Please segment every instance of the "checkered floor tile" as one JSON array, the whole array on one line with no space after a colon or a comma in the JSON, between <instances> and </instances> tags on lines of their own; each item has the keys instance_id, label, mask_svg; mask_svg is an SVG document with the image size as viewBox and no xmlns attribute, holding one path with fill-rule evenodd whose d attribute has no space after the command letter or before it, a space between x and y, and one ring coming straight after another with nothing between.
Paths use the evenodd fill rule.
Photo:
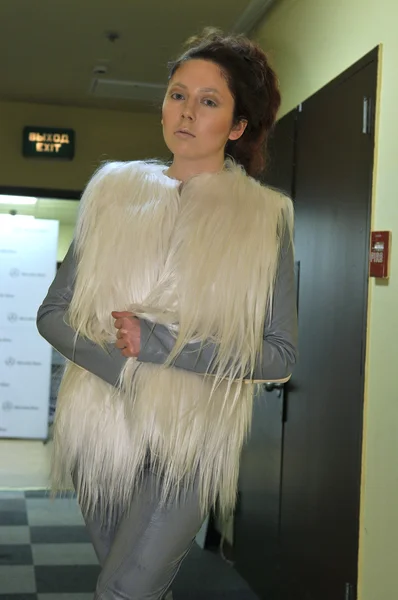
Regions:
<instances>
[{"instance_id":1,"label":"checkered floor tile","mask_svg":"<svg viewBox=\"0 0 398 600\"><path fill-rule=\"evenodd\" d=\"M27 491L23 492L0 492L0 600L92 600L100 569L97 559L87 534L79 508L73 495L51 501L46 492ZM183 565L173 585L173 600L257 600L255 596L236 572L217 556L194 545Z\"/></svg>"}]
</instances>

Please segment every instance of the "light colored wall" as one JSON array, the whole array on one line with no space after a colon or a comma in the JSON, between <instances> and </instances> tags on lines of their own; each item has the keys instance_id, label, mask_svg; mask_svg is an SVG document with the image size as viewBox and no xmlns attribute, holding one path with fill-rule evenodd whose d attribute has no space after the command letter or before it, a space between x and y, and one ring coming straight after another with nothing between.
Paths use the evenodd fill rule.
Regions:
<instances>
[{"instance_id":1,"label":"light colored wall","mask_svg":"<svg viewBox=\"0 0 398 600\"><path fill-rule=\"evenodd\" d=\"M70 245L72 241L75 225L60 224L59 231L57 259L58 262L62 262Z\"/></svg>"},{"instance_id":2,"label":"light colored wall","mask_svg":"<svg viewBox=\"0 0 398 600\"><path fill-rule=\"evenodd\" d=\"M283 97L282 115L289 111L378 45L382 44L380 94L378 112L373 217L373 228L392 230L393 238L398 235L398 166L398 121L397 117L398 75L398 4L393 0L279 0L254 36L269 53L280 79ZM387 286L371 280L368 331L368 348L366 380L363 472L360 534L359 589L359 600L392 600L398 597L398 391L398 263L397 244L393 242L390 280Z\"/></svg>"},{"instance_id":3,"label":"light colored wall","mask_svg":"<svg viewBox=\"0 0 398 600\"><path fill-rule=\"evenodd\" d=\"M101 160L129 160L168 156L163 142L159 114L138 114L106 110L88 109L26 103L0 102L0 186L19 186L73 190L79 191L83 189L87 181ZM30 159L22 157L22 132L25 125L70 128L76 131L76 153L73 161L55 161L48 159Z\"/></svg>"}]
</instances>

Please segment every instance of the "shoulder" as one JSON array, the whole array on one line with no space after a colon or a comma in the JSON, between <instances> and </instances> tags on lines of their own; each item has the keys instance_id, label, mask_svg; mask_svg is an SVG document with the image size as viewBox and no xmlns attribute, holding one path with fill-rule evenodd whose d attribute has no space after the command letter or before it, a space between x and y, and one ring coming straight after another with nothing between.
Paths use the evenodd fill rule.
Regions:
<instances>
[{"instance_id":1,"label":"shoulder","mask_svg":"<svg viewBox=\"0 0 398 600\"><path fill-rule=\"evenodd\" d=\"M291 198L280 190L261 184L264 196L266 198L268 214L274 214L280 257L282 259L290 253L294 253L294 206Z\"/></svg>"},{"instance_id":2,"label":"shoulder","mask_svg":"<svg viewBox=\"0 0 398 600\"><path fill-rule=\"evenodd\" d=\"M288 196L280 190L266 185L253 177L247 174L243 168L231 159L227 159L226 164L227 169L223 172L225 177L233 179L235 183L243 188L246 188L247 192L261 198L267 206L270 204L282 210L293 210L293 204L289 196Z\"/></svg>"},{"instance_id":3,"label":"shoulder","mask_svg":"<svg viewBox=\"0 0 398 600\"><path fill-rule=\"evenodd\" d=\"M267 185L247 175L246 176L249 185L261 199L264 209L264 215L266 219L270 219L275 223L277 239L282 256L290 249L294 246L293 240L294 236L294 207L292 199L284 192L276 188Z\"/></svg>"},{"instance_id":4,"label":"shoulder","mask_svg":"<svg viewBox=\"0 0 398 600\"><path fill-rule=\"evenodd\" d=\"M284 219L286 219L292 226L294 218L294 206L291 198L281 190L262 184L258 184L262 187L264 195L267 199L268 203L274 205L281 213Z\"/></svg>"},{"instance_id":5,"label":"shoulder","mask_svg":"<svg viewBox=\"0 0 398 600\"><path fill-rule=\"evenodd\" d=\"M243 168L231 161L228 166L228 170L245 193L246 198L256 200L259 204L263 206L264 212L269 218L274 215L280 226L287 225L289 229L293 229L294 213L293 203L290 197L280 190L269 186L246 174Z\"/></svg>"},{"instance_id":6,"label":"shoulder","mask_svg":"<svg viewBox=\"0 0 398 600\"><path fill-rule=\"evenodd\" d=\"M106 180L107 182L114 181L121 179L128 179L136 177L148 178L152 176L159 175L163 172L166 167L164 164L159 161L108 161L101 164L94 173L88 184L101 182Z\"/></svg>"},{"instance_id":7,"label":"shoulder","mask_svg":"<svg viewBox=\"0 0 398 600\"><path fill-rule=\"evenodd\" d=\"M84 190L81 200L81 211L82 219L84 214L90 211L92 207L96 214L102 208L110 205L114 203L115 198L119 199L117 204L121 205L122 198L131 203L136 199L142 197L142 192L147 186L159 181L166 166L159 162L143 161L109 161L101 164L88 182Z\"/></svg>"}]
</instances>

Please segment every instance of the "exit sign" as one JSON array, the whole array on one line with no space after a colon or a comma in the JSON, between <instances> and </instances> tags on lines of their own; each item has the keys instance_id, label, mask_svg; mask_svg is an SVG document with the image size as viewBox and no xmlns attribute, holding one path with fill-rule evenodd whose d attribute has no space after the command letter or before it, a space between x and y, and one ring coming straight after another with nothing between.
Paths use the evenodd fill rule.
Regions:
<instances>
[{"instance_id":1,"label":"exit sign","mask_svg":"<svg viewBox=\"0 0 398 600\"><path fill-rule=\"evenodd\" d=\"M35 127L26 126L23 131L23 156L28 157L33 157L57 159L72 160L74 156L75 146L75 134L74 130L70 129Z\"/></svg>"}]
</instances>

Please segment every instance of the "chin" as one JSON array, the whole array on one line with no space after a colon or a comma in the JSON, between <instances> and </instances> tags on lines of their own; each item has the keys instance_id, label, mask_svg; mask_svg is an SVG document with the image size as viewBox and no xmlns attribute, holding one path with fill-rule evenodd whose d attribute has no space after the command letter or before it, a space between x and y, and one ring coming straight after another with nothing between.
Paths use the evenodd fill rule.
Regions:
<instances>
[{"instance_id":1,"label":"chin","mask_svg":"<svg viewBox=\"0 0 398 600\"><path fill-rule=\"evenodd\" d=\"M193 147L192 140L185 140L177 138L174 136L165 138L165 142L168 148L172 154L176 156L179 155L182 157L184 156L193 155L197 154L197 147L196 149Z\"/></svg>"},{"instance_id":2,"label":"chin","mask_svg":"<svg viewBox=\"0 0 398 600\"><path fill-rule=\"evenodd\" d=\"M183 160L198 160L203 158L203 156L192 150L188 149L182 145L173 144L168 146L169 150L170 150L174 157Z\"/></svg>"}]
</instances>

